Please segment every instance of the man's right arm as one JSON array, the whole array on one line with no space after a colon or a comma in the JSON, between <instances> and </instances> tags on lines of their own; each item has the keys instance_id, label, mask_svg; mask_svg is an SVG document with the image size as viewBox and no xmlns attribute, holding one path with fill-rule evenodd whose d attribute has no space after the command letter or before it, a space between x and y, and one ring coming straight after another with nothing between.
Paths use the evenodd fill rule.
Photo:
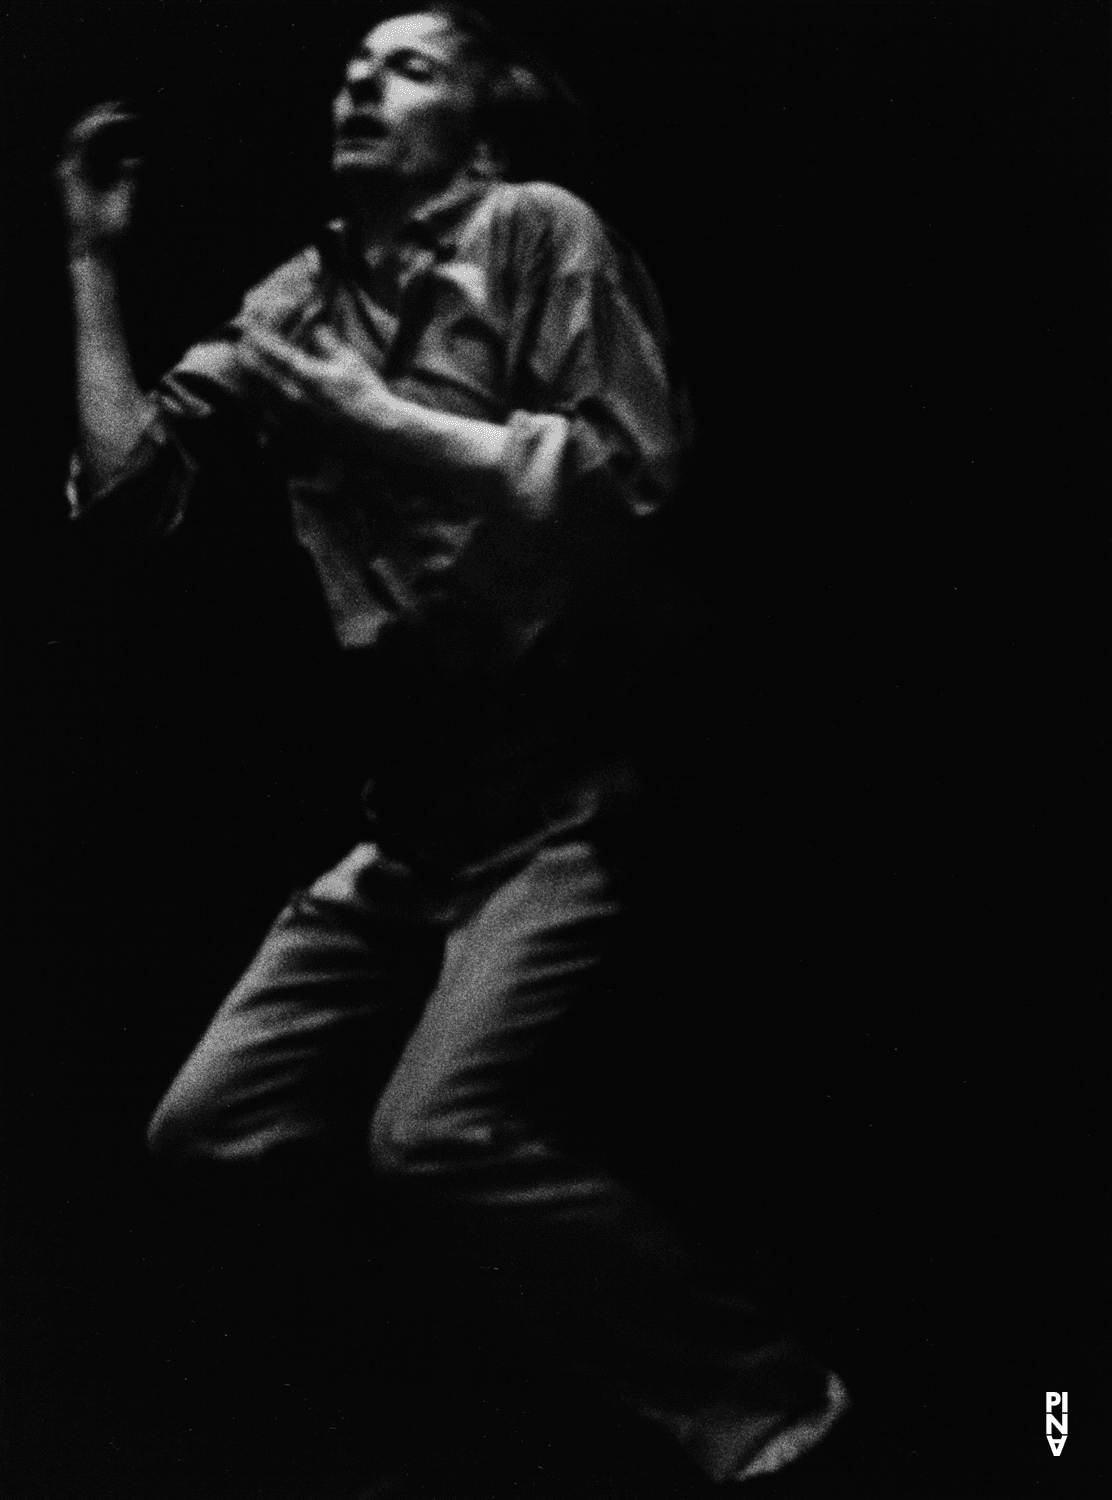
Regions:
<instances>
[{"instance_id":1,"label":"man's right arm","mask_svg":"<svg viewBox=\"0 0 1112 1500\"><path fill-rule=\"evenodd\" d=\"M74 323L76 390L81 453L89 497L96 497L127 469L151 423L154 409L137 384L123 326L116 266L117 251L131 228L138 160L119 151L133 122L116 106L101 106L84 116L69 132L57 170L66 234Z\"/></svg>"}]
</instances>

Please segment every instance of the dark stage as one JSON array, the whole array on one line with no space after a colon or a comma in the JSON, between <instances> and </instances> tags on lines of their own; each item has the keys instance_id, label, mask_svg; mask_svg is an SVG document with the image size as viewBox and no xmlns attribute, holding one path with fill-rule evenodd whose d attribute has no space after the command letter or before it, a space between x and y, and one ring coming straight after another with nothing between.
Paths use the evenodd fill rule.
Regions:
<instances>
[{"instance_id":1,"label":"dark stage","mask_svg":"<svg viewBox=\"0 0 1112 1500\"><path fill-rule=\"evenodd\" d=\"M659 832L659 919L648 924L626 1025L593 1063L599 1132L625 1167L832 1360L856 1396L855 1415L825 1453L751 1489L757 1500L1097 1500L1108 1484L1106 873L1107 819L1108 3L540 0L492 7L550 52L598 115L591 140L568 146L566 180L637 246L661 289L697 415L698 456L666 533L678 580L654 707L654 741L673 816ZM75 426L63 253L49 170L63 129L100 98L130 98L146 117L149 165L129 274L129 313L141 374L152 379L330 214L326 102L364 12L324 0L43 0L3 18L6 301L3 706L5 791L0 1492L10 1500L351 1500L359 1493L444 1500L638 1500L687 1494L680 1469L620 1423L484 1367L481 1326L446 1354L437 1297L406 1298L406 1265L384 1202L355 1224L352 1193L320 1180L270 1195L250 1184L167 1183L145 1158L143 1127L167 1083L290 890L328 868L359 835L359 781L343 681L310 580L275 518L274 496L229 479L155 567L90 555L68 531L62 490ZM1070 1438L1056 1459L1045 1438L1045 1391L1069 1391Z\"/></svg>"}]
</instances>

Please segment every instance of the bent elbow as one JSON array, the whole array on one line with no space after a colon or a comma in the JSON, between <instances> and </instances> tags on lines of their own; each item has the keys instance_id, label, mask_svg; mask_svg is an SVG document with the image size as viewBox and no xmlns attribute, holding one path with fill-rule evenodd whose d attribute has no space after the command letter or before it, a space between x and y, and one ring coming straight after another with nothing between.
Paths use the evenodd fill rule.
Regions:
<instances>
[{"instance_id":1,"label":"bent elbow","mask_svg":"<svg viewBox=\"0 0 1112 1500\"><path fill-rule=\"evenodd\" d=\"M537 522L556 521L577 498L588 494L635 518L653 515L666 503L677 488L680 456L671 440L634 445L602 431L590 421L554 413L516 412L510 418L503 460L503 478L510 504L521 518Z\"/></svg>"}]
</instances>

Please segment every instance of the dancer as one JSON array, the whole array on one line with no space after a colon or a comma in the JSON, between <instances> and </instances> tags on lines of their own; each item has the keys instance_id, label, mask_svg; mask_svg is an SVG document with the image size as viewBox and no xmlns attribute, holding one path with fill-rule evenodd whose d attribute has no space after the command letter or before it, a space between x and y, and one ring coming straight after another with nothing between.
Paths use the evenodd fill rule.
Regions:
<instances>
[{"instance_id":1,"label":"dancer","mask_svg":"<svg viewBox=\"0 0 1112 1500\"><path fill-rule=\"evenodd\" d=\"M122 528L166 536L183 521L198 472L247 444L284 473L295 536L312 558L340 647L362 665L371 708L366 839L287 906L162 1101L150 1128L151 1149L167 1158L250 1163L302 1150L361 1156L425 1233L431 1259L454 1267L494 1263L522 1294L512 1309L523 1357L564 1369L674 1434L712 1481L771 1473L819 1440L848 1403L840 1381L731 1291L712 1287L697 1258L653 1207L583 1150L566 1087L568 1038L623 1005L622 957L647 859L642 783L625 705L646 669L643 537L676 488L685 424L669 378L658 298L638 260L581 200L553 184L510 181L515 131L562 89L543 66L467 8L438 5L382 18L355 49L333 107L332 167L347 213L246 296L235 319L193 348L149 393L137 386L120 320L114 254L129 230L137 162L96 169L125 120L117 109L96 110L73 129L60 168L74 302L80 447L70 498L82 521L114 512Z\"/></svg>"}]
</instances>

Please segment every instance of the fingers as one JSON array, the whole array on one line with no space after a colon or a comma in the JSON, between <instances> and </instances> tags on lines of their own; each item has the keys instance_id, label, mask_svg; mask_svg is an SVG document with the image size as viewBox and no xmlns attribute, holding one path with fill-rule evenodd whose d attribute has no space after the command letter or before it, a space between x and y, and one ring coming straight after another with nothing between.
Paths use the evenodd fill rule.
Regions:
<instances>
[{"instance_id":1,"label":"fingers","mask_svg":"<svg viewBox=\"0 0 1112 1500\"><path fill-rule=\"evenodd\" d=\"M104 130L124 124L130 124L138 120L138 115L121 101L105 101L84 112L70 127L65 138L67 144L80 145Z\"/></svg>"},{"instance_id":2,"label":"fingers","mask_svg":"<svg viewBox=\"0 0 1112 1500\"><path fill-rule=\"evenodd\" d=\"M136 133L140 123L139 115L118 102L110 102L96 106L81 116L68 130L63 138L62 149L63 155L81 154L96 142L103 142L107 138L119 139L122 145L124 137Z\"/></svg>"},{"instance_id":3,"label":"fingers","mask_svg":"<svg viewBox=\"0 0 1112 1500\"><path fill-rule=\"evenodd\" d=\"M290 371L308 375L319 370L321 364L340 356L346 359L359 357L350 345L346 344L329 324L316 322L307 329L304 336L312 349L312 353L261 324L251 324L243 329L243 340L261 354Z\"/></svg>"},{"instance_id":4,"label":"fingers","mask_svg":"<svg viewBox=\"0 0 1112 1500\"><path fill-rule=\"evenodd\" d=\"M307 358L296 346L264 327L254 325L244 329L240 340L236 347L243 369L258 392L273 392L290 404L295 404L305 399L308 376Z\"/></svg>"},{"instance_id":5,"label":"fingers","mask_svg":"<svg viewBox=\"0 0 1112 1500\"><path fill-rule=\"evenodd\" d=\"M105 189L127 178L134 178L142 165L139 134L141 125L139 116L119 102L110 102L94 107L79 118L64 136L58 164L59 176L84 179L96 189Z\"/></svg>"},{"instance_id":6,"label":"fingers","mask_svg":"<svg viewBox=\"0 0 1112 1500\"><path fill-rule=\"evenodd\" d=\"M243 328L242 343L261 357L284 368L295 369L299 362L304 362L305 357L302 352L294 343L261 324L253 323Z\"/></svg>"},{"instance_id":7,"label":"fingers","mask_svg":"<svg viewBox=\"0 0 1112 1500\"><path fill-rule=\"evenodd\" d=\"M297 383L303 382L310 373L309 367L310 361L297 346L270 330L260 326L252 326L244 329L239 348L254 368Z\"/></svg>"},{"instance_id":8,"label":"fingers","mask_svg":"<svg viewBox=\"0 0 1112 1500\"><path fill-rule=\"evenodd\" d=\"M372 364L353 346L345 342L328 323L319 322L312 324L307 333L307 339L313 350L317 360L317 368L329 367L336 374L342 374L367 386L381 384L381 377Z\"/></svg>"},{"instance_id":9,"label":"fingers","mask_svg":"<svg viewBox=\"0 0 1112 1500\"><path fill-rule=\"evenodd\" d=\"M304 418L330 428L339 441L355 443L361 449L381 430L385 430L394 418L393 400L382 380L364 358L323 322L299 335L312 347L307 349L256 323L243 327L237 348L249 396L265 409L279 403L283 409L282 416L297 421Z\"/></svg>"},{"instance_id":10,"label":"fingers","mask_svg":"<svg viewBox=\"0 0 1112 1500\"><path fill-rule=\"evenodd\" d=\"M306 331L305 338L312 348L307 350L257 323L244 328L238 347L248 376L276 391L287 400L313 405L325 418L341 420L365 415L366 397L382 383L363 358L326 325L318 324Z\"/></svg>"},{"instance_id":11,"label":"fingers","mask_svg":"<svg viewBox=\"0 0 1112 1500\"><path fill-rule=\"evenodd\" d=\"M309 331L309 340L317 352L324 356L329 356L347 352L349 347L345 345L333 328L329 324L317 322L313 324Z\"/></svg>"},{"instance_id":12,"label":"fingers","mask_svg":"<svg viewBox=\"0 0 1112 1500\"><path fill-rule=\"evenodd\" d=\"M278 374L307 386L315 385L327 374L334 371L338 361L348 362L359 358L328 325L316 324L307 332L307 339L314 347L311 353L261 325L252 325L244 330L241 342L257 360Z\"/></svg>"}]
</instances>

